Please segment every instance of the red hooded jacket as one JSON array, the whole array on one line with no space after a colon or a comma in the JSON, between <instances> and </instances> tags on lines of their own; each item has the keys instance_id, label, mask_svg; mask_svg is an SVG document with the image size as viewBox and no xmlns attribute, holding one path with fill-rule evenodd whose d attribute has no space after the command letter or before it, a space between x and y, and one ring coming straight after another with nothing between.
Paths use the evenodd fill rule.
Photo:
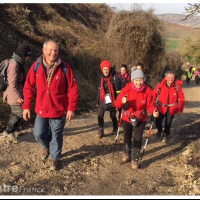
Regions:
<instances>
[{"instance_id":1,"label":"red hooded jacket","mask_svg":"<svg viewBox=\"0 0 200 200\"><path fill-rule=\"evenodd\" d=\"M66 76L61 66L61 61L59 58L58 64L54 70L49 87L47 83L47 77L45 72L45 68L42 64L42 57L40 57L31 67L28 73L24 88L24 98L23 109L28 109L30 110L36 87L36 100L35 111L40 117L45 118L57 118L65 116L68 110L71 111L75 111L77 107L78 99L78 89L71 69L69 65L65 61L65 65L67 70ZM34 70L37 62L41 63L40 64L36 73Z\"/></svg>"},{"instance_id":2,"label":"red hooded jacket","mask_svg":"<svg viewBox=\"0 0 200 200\"><path fill-rule=\"evenodd\" d=\"M167 113L168 107L167 105L171 104L170 108L169 106L171 116L172 116L179 112L182 113L184 108L185 103L185 99L183 91L181 87L181 85L184 83L181 81L175 80L173 84L169 87L168 85L167 87L167 82L165 78L164 78L161 83L156 86L153 92L154 96L154 101L155 103L158 95L157 105L157 109L160 113L165 114ZM174 107L173 105L174 103Z\"/></svg>"},{"instance_id":3,"label":"red hooded jacket","mask_svg":"<svg viewBox=\"0 0 200 200\"><path fill-rule=\"evenodd\" d=\"M145 85L143 89L140 91L136 91L133 87L133 83L131 82L124 87L114 103L112 105L119 109L123 107L124 105L122 102L122 98L126 96L127 96L128 107L126 111L124 113L123 111L122 120L123 120L130 123L130 117L135 116L140 119L141 122L143 122L147 121L147 109L151 115L155 109L154 103L153 100L153 95L152 91L149 87Z\"/></svg>"}]
</instances>

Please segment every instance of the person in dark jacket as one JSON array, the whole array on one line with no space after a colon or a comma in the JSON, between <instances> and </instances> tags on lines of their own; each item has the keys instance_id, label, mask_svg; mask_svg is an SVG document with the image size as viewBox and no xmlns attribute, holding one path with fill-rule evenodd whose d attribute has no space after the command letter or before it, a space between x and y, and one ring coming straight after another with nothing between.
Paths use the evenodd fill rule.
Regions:
<instances>
[{"instance_id":1,"label":"person in dark jacket","mask_svg":"<svg viewBox=\"0 0 200 200\"><path fill-rule=\"evenodd\" d=\"M126 85L126 84L130 82L131 80L130 76L128 72L128 68L126 64L122 64L120 69L120 73L118 75L120 79L121 85L121 89L123 89Z\"/></svg>"},{"instance_id":2,"label":"person in dark jacket","mask_svg":"<svg viewBox=\"0 0 200 200\"><path fill-rule=\"evenodd\" d=\"M137 70L141 70L144 74L145 80L145 82L144 83L152 89L153 89L153 88L150 83L150 78L148 74L144 73L144 65L143 63L139 63L136 65L137 69Z\"/></svg>"},{"instance_id":3,"label":"person in dark jacket","mask_svg":"<svg viewBox=\"0 0 200 200\"><path fill-rule=\"evenodd\" d=\"M59 48L57 43L51 40L44 42L43 49L43 55L38 58L33 64L30 69L28 73L24 88L24 94L23 117L26 122L30 117L30 110L36 87L36 98L35 111L37 115L34 128L34 135L36 140L42 148L41 160L46 161L50 155L50 161L51 165L50 170L54 171L58 170L59 165L61 157L63 142L63 132L66 120L69 122L72 120L74 113L77 108L78 98L78 90L76 82L74 78L73 73L68 63L60 59L58 55Z\"/></svg>"},{"instance_id":4,"label":"person in dark jacket","mask_svg":"<svg viewBox=\"0 0 200 200\"><path fill-rule=\"evenodd\" d=\"M100 83L98 89L97 96L98 116L99 133L98 131L99 138L101 138L104 136L104 117L105 111L110 111L110 118L112 119L113 125L113 134L116 134L118 127L116 115L116 109L112 106L112 102L114 102L117 96L117 93L121 90L121 86L119 78L115 72L114 68L111 67L111 63L107 60L105 60L100 63L100 67L102 72Z\"/></svg>"},{"instance_id":5,"label":"person in dark jacket","mask_svg":"<svg viewBox=\"0 0 200 200\"><path fill-rule=\"evenodd\" d=\"M29 45L27 44L20 44L17 48L11 59L9 60L9 64L7 72L7 76L8 86L3 95L3 102L7 101L7 103L10 107L12 112L10 116L5 130L1 135L1 139L5 140L5 139L9 142L15 143L15 144L19 142L15 136L16 127L17 128L23 116L22 113L23 113L22 109L23 97L23 87L25 80L25 71L24 66L25 62L29 59L32 53Z\"/></svg>"},{"instance_id":6,"label":"person in dark jacket","mask_svg":"<svg viewBox=\"0 0 200 200\"><path fill-rule=\"evenodd\" d=\"M120 70L120 74L119 72L118 76L120 80L121 85L121 89L123 89L127 84L128 83L131 81L131 78L128 72L128 68L126 64L122 64ZM121 117L121 113L122 109L119 109L119 121ZM120 90L119 94L121 92Z\"/></svg>"}]
</instances>

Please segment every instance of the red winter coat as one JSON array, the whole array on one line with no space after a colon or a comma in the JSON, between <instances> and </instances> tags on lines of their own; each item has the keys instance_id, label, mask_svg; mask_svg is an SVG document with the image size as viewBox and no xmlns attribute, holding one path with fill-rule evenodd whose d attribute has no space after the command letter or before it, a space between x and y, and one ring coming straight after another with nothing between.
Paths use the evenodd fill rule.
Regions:
<instances>
[{"instance_id":1,"label":"red winter coat","mask_svg":"<svg viewBox=\"0 0 200 200\"><path fill-rule=\"evenodd\" d=\"M33 100L35 89L36 87L36 100L35 111L40 117L45 118L57 118L65 116L68 110L71 111L75 111L78 101L78 92L77 85L74 78L72 71L68 64L65 61L66 70L67 68L67 73L66 77L62 69L61 64L61 60L58 61L58 64L54 70L49 87L48 88L47 81L47 77L45 72L45 68L42 64L42 57L40 57L32 66L29 71L25 84L24 89L24 100L23 109L30 109L32 100ZM40 65L36 73L34 71L35 66L38 61Z\"/></svg>"},{"instance_id":2,"label":"red winter coat","mask_svg":"<svg viewBox=\"0 0 200 200\"><path fill-rule=\"evenodd\" d=\"M162 82L158 85L155 88L153 92L154 94L154 102L156 102L157 96L160 93L157 104L157 109L160 113L165 114L167 113L168 107L163 105L165 105L172 104L178 104L170 107L169 106L171 116L175 115L178 112L182 113L184 108L185 100L185 99L181 85L184 83L181 81L175 80L173 84L169 87L167 84L165 77ZM163 104L162 105L158 105L161 104Z\"/></svg>"},{"instance_id":3,"label":"red winter coat","mask_svg":"<svg viewBox=\"0 0 200 200\"><path fill-rule=\"evenodd\" d=\"M154 103L153 100L153 95L152 91L146 84L143 90L139 92L133 89L133 83L131 82L127 84L125 88L124 87L114 103L112 105L119 109L123 107L124 105L122 102L122 98L126 96L127 96L128 107L126 112L127 113L123 112L122 119L123 120L130 123L130 118L131 116L135 116L138 118L142 118L139 120L143 122L147 121L147 114L146 110L148 110L150 114L153 114L153 112L155 109Z\"/></svg>"}]
</instances>

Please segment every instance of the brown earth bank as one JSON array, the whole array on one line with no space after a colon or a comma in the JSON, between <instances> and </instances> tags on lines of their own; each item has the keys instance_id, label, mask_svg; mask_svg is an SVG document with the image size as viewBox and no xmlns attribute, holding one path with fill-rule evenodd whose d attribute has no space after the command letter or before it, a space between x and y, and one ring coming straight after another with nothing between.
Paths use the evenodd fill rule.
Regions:
<instances>
[{"instance_id":1,"label":"brown earth bank","mask_svg":"<svg viewBox=\"0 0 200 200\"><path fill-rule=\"evenodd\" d=\"M14 144L0 143L0 194L3 195L176 195L200 195L200 159L199 155L200 149L200 101L199 103L200 89L193 81L188 87L184 82L184 91L186 98L186 103L184 113L176 116L173 125L171 138L169 144L165 144L157 140L155 136L156 132L155 125L142 162L140 169L133 171L130 166L130 163L124 165L120 165L120 161L123 155L123 135L121 132L117 148L116 153L112 164L113 153L115 140L115 136L111 134L112 130L109 113L106 113L105 120L105 130L106 136L100 140L97 136L98 127L97 124L97 112L83 113L77 116L72 122L66 124L64 132L64 143L62 155L62 168L57 172L50 172L49 163L44 163L39 159L41 151L33 136L32 124L24 124L27 128L18 132L19 144ZM143 143L146 141L146 137L151 123L147 123ZM5 189L6 186L14 186L16 190ZM1 112L2 115L6 114Z\"/></svg>"}]
</instances>

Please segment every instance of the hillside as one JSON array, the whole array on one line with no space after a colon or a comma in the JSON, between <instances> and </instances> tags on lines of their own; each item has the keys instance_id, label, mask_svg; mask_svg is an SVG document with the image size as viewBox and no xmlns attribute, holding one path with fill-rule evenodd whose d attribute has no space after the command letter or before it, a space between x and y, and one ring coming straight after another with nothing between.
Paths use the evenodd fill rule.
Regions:
<instances>
[{"instance_id":1,"label":"hillside","mask_svg":"<svg viewBox=\"0 0 200 200\"><path fill-rule=\"evenodd\" d=\"M188 20L182 20L188 15L178 14L160 14L162 15L157 15L157 16L160 20L165 21L176 24L185 26L189 27L198 28L200 27L200 16L190 16L190 17L186 19Z\"/></svg>"},{"instance_id":2,"label":"hillside","mask_svg":"<svg viewBox=\"0 0 200 200\"><path fill-rule=\"evenodd\" d=\"M105 33L109 24L109 20L112 16L113 12L109 7L104 4L0 4L0 60L10 57L19 43L30 43L33 53L30 61L27 65L28 68L34 62L36 58L40 56L43 43L48 39L52 39L56 40L60 48L60 56L70 64L74 71L77 80L79 84L80 103L81 103L80 107L86 106L86 102L94 100L94 95L96 92L96 80L99 75L99 64L107 55L105 46L107 42L104 42ZM86 92L83 88L89 88Z\"/></svg>"},{"instance_id":3,"label":"hillside","mask_svg":"<svg viewBox=\"0 0 200 200\"><path fill-rule=\"evenodd\" d=\"M182 40L190 34L194 32L196 29L197 28L189 27L185 26L169 22L166 21L164 22L165 26L165 36L167 39L167 44L168 50L176 50L181 41Z\"/></svg>"}]
</instances>

